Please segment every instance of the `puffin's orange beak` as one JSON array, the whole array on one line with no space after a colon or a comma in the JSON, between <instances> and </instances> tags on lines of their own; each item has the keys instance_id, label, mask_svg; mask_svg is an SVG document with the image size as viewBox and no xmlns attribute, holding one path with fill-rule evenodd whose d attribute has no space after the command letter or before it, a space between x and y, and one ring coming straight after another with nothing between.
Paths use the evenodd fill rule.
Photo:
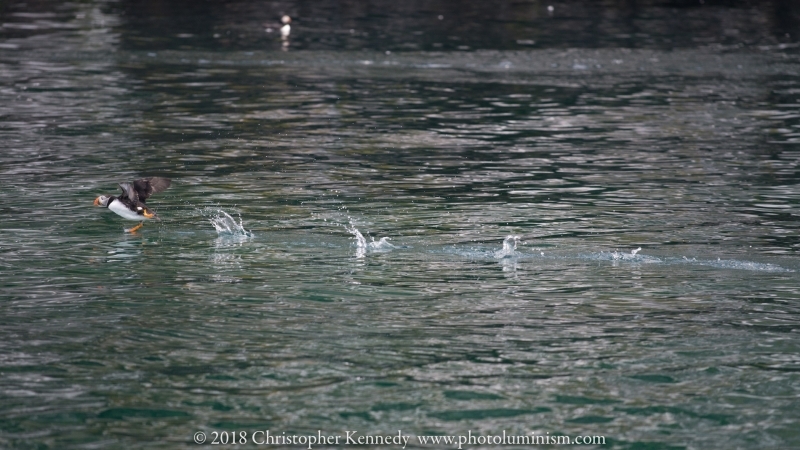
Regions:
<instances>
[{"instance_id":1,"label":"puffin's orange beak","mask_svg":"<svg viewBox=\"0 0 800 450\"><path fill-rule=\"evenodd\" d=\"M100 199L98 196L94 201L94 203L93 201L94 206L100 206Z\"/></svg>"}]
</instances>

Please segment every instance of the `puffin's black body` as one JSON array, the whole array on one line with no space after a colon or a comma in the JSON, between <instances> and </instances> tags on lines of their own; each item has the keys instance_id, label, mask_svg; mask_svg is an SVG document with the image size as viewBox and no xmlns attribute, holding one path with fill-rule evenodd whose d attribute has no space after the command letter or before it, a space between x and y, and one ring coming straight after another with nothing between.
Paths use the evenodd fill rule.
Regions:
<instances>
[{"instance_id":1,"label":"puffin's black body","mask_svg":"<svg viewBox=\"0 0 800 450\"><path fill-rule=\"evenodd\" d=\"M98 206L106 207L122 217L131 220L135 220L158 219L158 216L146 206L145 201L153 194L166 190L171 185L171 180L159 177L151 177L128 182L118 183L123 193L118 196L110 196L102 195L95 199L94 204ZM143 221L139 226L135 227L127 231L136 231L143 225Z\"/></svg>"}]
</instances>

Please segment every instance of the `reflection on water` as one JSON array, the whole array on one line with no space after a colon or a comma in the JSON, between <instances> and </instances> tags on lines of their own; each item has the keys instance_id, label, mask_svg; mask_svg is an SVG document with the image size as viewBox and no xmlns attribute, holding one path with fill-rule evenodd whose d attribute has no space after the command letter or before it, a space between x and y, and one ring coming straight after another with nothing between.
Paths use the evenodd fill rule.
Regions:
<instances>
[{"instance_id":1,"label":"reflection on water","mask_svg":"<svg viewBox=\"0 0 800 450\"><path fill-rule=\"evenodd\" d=\"M546 3L220 2L187 3L113 2L9 4L0 9L0 211L0 447L193 448L192 433L225 429L337 434L346 430L390 434L526 433L606 436L609 448L790 448L798 446L798 260L800 89L797 39L798 9L793 3L591 2ZM131 236L120 219L90 204L111 185L140 176L170 176L173 187L147 203L164 219ZM291 44L283 52L277 25L282 14L292 15Z\"/></svg>"}]
</instances>

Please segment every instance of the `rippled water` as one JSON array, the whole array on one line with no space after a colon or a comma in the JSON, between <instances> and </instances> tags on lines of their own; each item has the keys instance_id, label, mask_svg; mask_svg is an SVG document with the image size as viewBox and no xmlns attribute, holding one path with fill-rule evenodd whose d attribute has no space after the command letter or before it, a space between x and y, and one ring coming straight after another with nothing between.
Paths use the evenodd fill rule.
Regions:
<instances>
[{"instance_id":1,"label":"rippled water","mask_svg":"<svg viewBox=\"0 0 800 450\"><path fill-rule=\"evenodd\" d=\"M800 240L800 52L783 30L797 13L784 1L753 7L642 8L587 5L515 6L485 13L477 6L387 6L387 13L320 3L275 4L259 11L246 2L210 3L182 14L157 9L156 3L10 4L0 11L0 283L0 448L190 448L196 431L268 430L290 434L454 434L526 433L605 436L608 449L797 448L800 444ZM96 195L116 192L118 182L153 175L172 178L172 188L147 201L162 217L134 234L122 231L134 224L91 204ZM285 11L298 18L288 47L262 25Z\"/></svg>"}]
</instances>

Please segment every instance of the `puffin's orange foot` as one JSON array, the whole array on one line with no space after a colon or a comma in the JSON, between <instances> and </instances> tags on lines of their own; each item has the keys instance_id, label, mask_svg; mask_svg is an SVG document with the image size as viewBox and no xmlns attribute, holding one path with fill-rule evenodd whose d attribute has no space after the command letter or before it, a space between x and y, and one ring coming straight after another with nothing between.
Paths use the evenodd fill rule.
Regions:
<instances>
[{"instance_id":1,"label":"puffin's orange foot","mask_svg":"<svg viewBox=\"0 0 800 450\"><path fill-rule=\"evenodd\" d=\"M134 233L143 227L144 222L142 222L136 226L132 228L124 230L127 232Z\"/></svg>"}]
</instances>

